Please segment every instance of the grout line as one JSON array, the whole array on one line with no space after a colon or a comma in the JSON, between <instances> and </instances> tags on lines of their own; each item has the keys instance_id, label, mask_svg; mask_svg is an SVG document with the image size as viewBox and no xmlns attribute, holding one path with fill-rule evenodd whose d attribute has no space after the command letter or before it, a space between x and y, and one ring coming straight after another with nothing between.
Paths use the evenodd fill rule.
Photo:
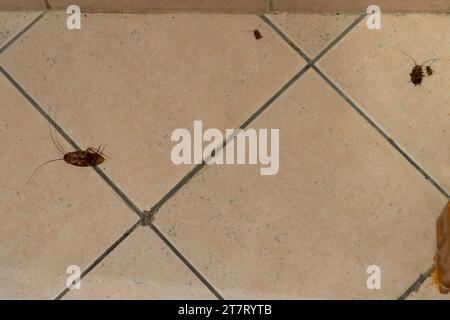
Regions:
<instances>
[{"instance_id":1,"label":"grout line","mask_svg":"<svg viewBox=\"0 0 450 320\"><path fill-rule=\"evenodd\" d=\"M51 10L52 8L48 1L49 0L44 0L44 5L45 3L46 10Z\"/></svg>"},{"instance_id":2,"label":"grout line","mask_svg":"<svg viewBox=\"0 0 450 320\"><path fill-rule=\"evenodd\" d=\"M333 47L353 29L359 22L365 18L366 14L363 14L354 21L326 47L313 59L310 59L303 50L300 49L282 30L278 28L274 22L270 20L267 16L261 14L260 18L264 20L286 43L304 59L305 59L311 67L314 64L321 58Z\"/></svg>"},{"instance_id":3,"label":"grout line","mask_svg":"<svg viewBox=\"0 0 450 320\"><path fill-rule=\"evenodd\" d=\"M256 111L238 128L240 129L244 129L252 122L270 106L271 106L273 102L277 99L290 87L311 67L309 64L305 66L296 74L285 84L267 101Z\"/></svg>"},{"instance_id":4,"label":"grout line","mask_svg":"<svg viewBox=\"0 0 450 320\"><path fill-rule=\"evenodd\" d=\"M337 86L318 68L314 65L312 68L345 100L346 100L348 104L366 120L370 126L376 130L389 144L393 147L427 180L442 194L448 199L450 199L449 195L432 177L411 158L395 141L391 138L368 116L341 90Z\"/></svg>"},{"instance_id":5,"label":"grout line","mask_svg":"<svg viewBox=\"0 0 450 320\"><path fill-rule=\"evenodd\" d=\"M294 83L311 67L310 62L311 60L298 48L292 43L298 53L309 63L304 67L286 83L267 101L244 122L238 129L244 129L252 122L274 102L278 98ZM203 160L201 164L198 164L189 172L171 189L148 211L144 212L147 214L155 215L160 208L198 173L207 163ZM212 154L218 152L226 147L226 144L236 135L225 138L223 143L217 148L212 151L208 158L212 156ZM262 14L260 18L274 28L276 28L270 20ZM278 34L282 35L281 31L278 29L274 29Z\"/></svg>"},{"instance_id":6,"label":"grout line","mask_svg":"<svg viewBox=\"0 0 450 320\"><path fill-rule=\"evenodd\" d=\"M268 7L268 11L271 12L275 11L274 10L273 0L267 0Z\"/></svg>"},{"instance_id":7,"label":"grout line","mask_svg":"<svg viewBox=\"0 0 450 320\"><path fill-rule=\"evenodd\" d=\"M67 134L46 112L12 77L4 68L0 66L0 71L14 86L33 106L55 129L75 150L81 150L80 148ZM141 217L143 216L140 210L126 194L98 167L92 167L104 180L119 196L126 204L130 208Z\"/></svg>"},{"instance_id":8,"label":"grout line","mask_svg":"<svg viewBox=\"0 0 450 320\"><path fill-rule=\"evenodd\" d=\"M4 68L0 66L0 71L14 86L32 105L58 132L75 150L80 150L79 146L66 134L63 130L44 110L11 76ZM131 209L141 218L139 224L145 217L145 215L119 187L98 167L92 167L100 176L122 199L127 205ZM183 262L191 271L195 269L165 237L156 229L152 229L171 249ZM212 293L219 297L217 292L198 271L194 271L195 275L205 284ZM100 257L98 262L94 262L92 268L88 268L87 273L118 245L118 243L109 250L109 249ZM195 169L191 172L193 176L196 172ZM200 166L197 171L201 169ZM124 240L124 237L120 242Z\"/></svg>"},{"instance_id":9,"label":"grout line","mask_svg":"<svg viewBox=\"0 0 450 320\"><path fill-rule=\"evenodd\" d=\"M341 40L351 31L366 17L366 14L362 14L353 22L340 34L324 49L313 59L313 63L317 62L320 58L321 58L332 48Z\"/></svg>"},{"instance_id":10,"label":"grout line","mask_svg":"<svg viewBox=\"0 0 450 320\"><path fill-rule=\"evenodd\" d=\"M268 17L264 15L260 15L259 17L275 31L291 48L305 60L308 64L309 65L311 64L311 60L298 46L281 31Z\"/></svg>"},{"instance_id":11,"label":"grout line","mask_svg":"<svg viewBox=\"0 0 450 320\"><path fill-rule=\"evenodd\" d=\"M194 273L205 286L220 300L224 300L223 296L209 283L206 279L182 254L163 234L155 225L150 225L149 227L153 230L168 247L181 259L190 270L190 271Z\"/></svg>"},{"instance_id":12,"label":"grout line","mask_svg":"<svg viewBox=\"0 0 450 320\"><path fill-rule=\"evenodd\" d=\"M0 54L1 54L8 48L26 32L45 15L45 11L43 11L27 25L19 32L15 35L8 41L2 46L0 48Z\"/></svg>"},{"instance_id":13,"label":"grout line","mask_svg":"<svg viewBox=\"0 0 450 320\"><path fill-rule=\"evenodd\" d=\"M153 215L157 213L160 208L172 197L185 185L204 167L207 165L204 159L202 163L197 165L189 172L171 189L148 211L146 211L143 213ZM295 82L311 67L306 65L286 83L270 98L241 125L238 129L244 129L252 122L263 112ZM223 143L213 150L207 158L213 157L213 153L219 152L225 148L228 142L232 140L235 136L235 133L229 137L225 138Z\"/></svg>"},{"instance_id":14,"label":"grout line","mask_svg":"<svg viewBox=\"0 0 450 320\"><path fill-rule=\"evenodd\" d=\"M79 278L75 281L74 281L70 287L66 287L55 299L55 300L59 300L67 294L71 289L75 285L79 282L107 256L118 246L133 232L140 226L140 220L136 223L129 229L118 239L101 254L88 268L83 271Z\"/></svg>"},{"instance_id":15,"label":"grout line","mask_svg":"<svg viewBox=\"0 0 450 320\"><path fill-rule=\"evenodd\" d=\"M260 17L269 24L296 52L308 62L310 67L316 71L345 101L368 122L371 127L373 128L410 163L417 171L421 174L442 194L448 199L450 199L450 195L421 167L385 132L367 115L341 90L314 64L321 58L365 18L366 14L362 14L353 22L334 40L313 59L312 60L291 40L277 27L274 24L271 20L264 16Z\"/></svg>"},{"instance_id":16,"label":"grout line","mask_svg":"<svg viewBox=\"0 0 450 320\"><path fill-rule=\"evenodd\" d=\"M424 273L420 275L416 281L397 299L400 300L405 300L409 295L415 291L418 291L421 286L429 276L431 276L434 266L432 266Z\"/></svg>"}]
</instances>

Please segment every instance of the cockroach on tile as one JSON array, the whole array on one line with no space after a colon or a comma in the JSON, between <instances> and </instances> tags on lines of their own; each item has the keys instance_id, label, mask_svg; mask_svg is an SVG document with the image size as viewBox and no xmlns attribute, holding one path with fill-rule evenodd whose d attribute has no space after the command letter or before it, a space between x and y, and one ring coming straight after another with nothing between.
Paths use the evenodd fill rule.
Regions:
<instances>
[{"instance_id":1,"label":"cockroach on tile","mask_svg":"<svg viewBox=\"0 0 450 320\"><path fill-rule=\"evenodd\" d=\"M254 38L257 40L259 40L263 38L263 37L260 31L259 30L259 29L262 24L262 22L257 28L253 30L248 30L244 32L253 32Z\"/></svg>"},{"instance_id":2,"label":"cockroach on tile","mask_svg":"<svg viewBox=\"0 0 450 320\"><path fill-rule=\"evenodd\" d=\"M431 59L424 62L420 65L418 65L414 59L405 52L402 52L407 56L413 61L414 65L414 66L410 74L411 82L416 86L421 84L424 76L423 67L424 64L428 62L433 62L440 59ZM433 72L430 66L427 66L426 69L428 76L432 75Z\"/></svg>"},{"instance_id":3,"label":"cockroach on tile","mask_svg":"<svg viewBox=\"0 0 450 320\"><path fill-rule=\"evenodd\" d=\"M259 30L258 29L254 29L256 30L253 30L253 33L256 40L260 40L262 37L263 39L263 37Z\"/></svg>"},{"instance_id":4,"label":"cockroach on tile","mask_svg":"<svg viewBox=\"0 0 450 320\"><path fill-rule=\"evenodd\" d=\"M33 172L26 184L28 185L41 168L47 164L57 161L61 161L63 160L67 163L75 166L84 167L91 167L99 165L105 161L105 156L104 152L106 145L102 148L101 144L96 150L90 147L85 150L74 151L66 153L56 142L57 140L53 136L49 121L49 130L52 141L55 146L58 150L63 156L62 158L53 159L45 162L38 166Z\"/></svg>"}]
</instances>

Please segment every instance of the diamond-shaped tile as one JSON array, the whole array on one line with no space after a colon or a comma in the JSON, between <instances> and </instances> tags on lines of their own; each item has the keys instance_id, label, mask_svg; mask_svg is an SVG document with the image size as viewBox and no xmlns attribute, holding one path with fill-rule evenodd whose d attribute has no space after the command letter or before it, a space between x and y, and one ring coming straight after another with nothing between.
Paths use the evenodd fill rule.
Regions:
<instances>
[{"instance_id":1,"label":"diamond-shaped tile","mask_svg":"<svg viewBox=\"0 0 450 320\"><path fill-rule=\"evenodd\" d=\"M357 15L345 14L303 14L283 13L281 14L271 14L267 16L277 25L277 27L284 33L300 48L312 59L316 56L324 49L341 33L354 21L359 17Z\"/></svg>"},{"instance_id":2,"label":"diamond-shaped tile","mask_svg":"<svg viewBox=\"0 0 450 320\"><path fill-rule=\"evenodd\" d=\"M257 17L245 15L193 15L185 14L169 15L88 14L82 18L82 30L66 30L66 14L56 13L47 15L24 36L21 43L15 44L0 57L0 62L23 87L45 108L57 109L58 121L70 136L84 148L107 143L106 153L111 157L101 166L113 180L142 208L149 207L157 201L190 170L191 166L175 166L169 158L173 144L170 140L171 134L175 128L192 128L193 120L202 120L205 127L223 128L239 126L306 64L267 25L260 28L264 38L255 40L251 31L262 21Z\"/></svg>"},{"instance_id":3,"label":"diamond-shaped tile","mask_svg":"<svg viewBox=\"0 0 450 320\"><path fill-rule=\"evenodd\" d=\"M432 263L435 238L434 222L447 200L429 183L311 69L251 125L255 128L280 128L280 169L275 176L259 176L259 166L240 165L207 166L157 212L155 223L225 298L340 298L397 298L412 284L420 273ZM366 283L369 276L366 272L369 265L377 265L381 268L382 290L368 290Z\"/></svg>"},{"instance_id":4,"label":"diamond-shaped tile","mask_svg":"<svg viewBox=\"0 0 450 320\"><path fill-rule=\"evenodd\" d=\"M415 15L382 15L381 30L369 30L364 20L332 50L318 62L323 71L361 108L431 176L450 194L450 93L448 89L450 85L450 62L449 55L450 39L443 30L450 29L450 19L445 15ZM433 63L434 75L424 78L421 86L415 86L411 83L409 74L414 64L404 53L410 54L419 64L429 59L436 58L442 59Z\"/></svg>"},{"instance_id":5,"label":"diamond-shaped tile","mask_svg":"<svg viewBox=\"0 0 450 320\"><path fill-rule=\"evenodd\" d=\"M138 216L124 204L97 175L92 169L69 166L62 161L50 163L40 171L27 186L27 180L37 166L47 160L61 157L53 145L49 134L48 123L2 74L0 77L0 90L2 94L0 101L0 141L4 151L0 155L0 218L2 222L0 226L0 299L53 299L65 288L67 275L66 271L68 266L77 265L84 271L99 255L137 221Z\"/></svg>"},{"instance_id":6,"label":"diamond-shaped tile","mask_svg":"<svg viewBox=\"0 0 450 320\"><path fill-rule=\"evenodd\" d=\"M63 299L216 299L207 288L155 234L148 228L140 228L135 231L81 281L79 290L72 289Z\"/></svg>"}]
</instances>

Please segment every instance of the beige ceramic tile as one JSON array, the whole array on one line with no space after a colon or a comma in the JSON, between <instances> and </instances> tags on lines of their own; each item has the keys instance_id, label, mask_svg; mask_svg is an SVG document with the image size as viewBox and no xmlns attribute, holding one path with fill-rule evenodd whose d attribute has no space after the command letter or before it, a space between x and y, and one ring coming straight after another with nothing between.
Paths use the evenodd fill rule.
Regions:
<instances>
[{"instance_id":1,"label":"beige ceramic tile","mask_svg":"<svg viewBox=\"0 0 450 320\"><path fill-rule=\"evenodd\" d=\"M81 30L70 31L66 29L65 14L48 14L31 30L24 35L21 43L16 44L0 57L0 62L43 107L57 109L58 120L70 136L83 147L108 143L106 153L111 157L104 164L105 171L142 208L149 207L157 201L190 170L190 166L177 167L171 162L170 155L174 144L170 140L172 131L177 128L193 129L193 120L202 120L205 128L236 128L242 123L304 66L304 62L267 26L260 27L264 39L255 40L251 31L262 21L258 17L242 15L116 15L90 14L83 18Z\"/></svg>"},{"instance_id":2,"label":"beige ceramic tile","mask_svg":"<svg viewBox=\"0 0 450 320\"><path fill-rule=\"evenodd\" d=\"M77 0L76 3L80 6L82 10L89 10L113 12L134 11L142 12L148 11L152 12L183 11L206 12L222 12L245 13L262 13L268 8L266 0L248 0L244 1L238 0L166 0L117 0L105 2L104 0ZM48 0L52 8L63 9L74 3L70 0Z\"/></svg>"},{"instance_id":3,"label":"beige ceramic tile","mask_svg":"<svg viewBox=\"0 0 450 320\"><path fill-rule=\"evenodd\" d=\"M418 291L414 292L409 295L407 299L412 300L450 300L450 294L441 294L440 295L439 290L433 283L431 277L429 277L421 286Z\"/></svg>"},{"instance_id":4,"label":"beige ceramic tile","mask_svg":"<svg viewBox=\"0 0 450 320\"><path fill-rule=\"evenodd\" d=\"M317 14L297 14L283 13L281 14L271 14L267 16L300 48L312 59L316 56L353 22L359 17L357 15L345 14L338 15L334 14L323 15Z\"/></svg>"},{"instance_id":5,"label":"beige ceramic tile","mask_svg":"<svg viewBox=\"0 0 450 320\"><path fill-rule=\"evenodd\" d=\"M433 187L328 86L314 71L310 70L252 124L256 128L280 128L280 171L274 176L259 176L259 166L227 165L207 167L178 193L157 213L155 223L225 298L289 298L337 298L397 298L433 260L435 239L435 220L447 200ZM382 290L368 290L366 269L369 265L379 265L382 271Z\"/></svg>"},{"instance_id":6,"label":"beige ceramic tile","mask_svg":"<svg viewBox=\"0 0 450 320\"><path fill-rule=\"evenodd\" d=\"M18 12L4 11L0 11L0 48L7 43L8 40L10 39L34 19L39 13L35 12Z\"/></svg>"},{"instance_id":7,"label":"beige ceramic tile","mask_svg":"<svg viewBox=\"0 0 450 320\"><path fill-rule=\"evenodd\" d=\"M341 88L417 162L448 192L450 192L450 98L450 72L450 39L443 30L450 29L450 19L448 15L382 15L382 30L369 30L364 20L330 52L318 62L321 69ZM434 58L442 58L431 65L436 74L425 78L420 86L415 86L411 83L409 74L412 70L413 64L402 51L407 52L420 64L426 60Z\"/></svg>"},{"instance_id":8,"label":"beige ceramic tile","mask_svg":"<svg viewBox=\"0 0 450 320\"><path fill-rule=\"evenodd\" d=\"M215 299L215 297L209 290L159 238L148 228L140 227L132 234L81 281L81 288L77 290L71 290L63 299Z\"/></svg>"},{"instance_id":9,"label":"beige ceramic tile","mask_svg":"<svg viewBox=\"0 0 450 320\"><path fill-rule=\"evenodd\" d=\"M92 169L72 167L62 162L54 162L43 168L27 186L26 181L37 166L47 160L57 158L61 156L52 144L48 129L48 123L1 74L0 81L0 90L2 94L0 101L0 141L4 151L0 155L1 168L0 173L0 249L0 299L51 299L64 289L67 275L66 268L70 265L77 265L84 269L88 266L111 244L139 219L110 189Z\"/></svg>"}]
</instances>

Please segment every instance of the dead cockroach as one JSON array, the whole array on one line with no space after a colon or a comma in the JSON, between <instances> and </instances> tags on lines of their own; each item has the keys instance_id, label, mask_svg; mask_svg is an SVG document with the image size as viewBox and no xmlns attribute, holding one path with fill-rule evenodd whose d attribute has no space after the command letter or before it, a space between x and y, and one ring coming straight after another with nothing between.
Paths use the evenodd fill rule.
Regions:
<instances>
[{"instance_id":1,"label":"dead cockroach","mask_svg":"<svg viewBox=\"0 0 450 320\"><path fill-rule=\"evenodd\" d=\"M41 168L47 164L56 161L61 161L63 160L67 163L75 166L84 167L91 167L96 166L104 162L106 156L103 152L106 147L106 144L101 150L101 144L97 150L90 147L85 150L82 150L70 152L64 152L63 148L59 146L56 142L56 136L54 139L49 121L49 130L52 141L55 146L58 150L64 157L60 158L49 160L43 163L36 168L31 175L26 184L28 185Z\"/></svg>"},{"instance_id":2,"label":"dead cockroach","mask_svg":"<svg viewBox=\"0 0 450 320\"><path fill-rule=\"evenodd\" d=\"M264 37L262 35L259 30L259 29L262 24L262 22L257 28L253 30L248 30L244 32L253 32L254 38L257 40L259 40Z\"/></svg>"},{"instance_id":3,"label":"dead cockroach","mask_svg":"<svg viewBox=\"0 0 450 320\"><path fill-rule=\"evenodd\" d=\"M432 70L431 66L426 66L426 71L428 76L434 75L433 74L433 68Z\"/></svg>"},{"instance_id":4,"label":"dead cockroach","mask_svg":"<svg viewBox=\"0 0 450 320\"><path fill-rule=\"evenodd\" d=\"M254 29L256 30L253 30L253 33L256 40L258 40L262 38L263 38L263 37L258 29Z\"/></svg>"},{"instance_id":5,"label":"dead cockroach","mask_svg":"<svg viewBox=\"0 0 450 320\"><path fill-rule=\"evenodd\" d=\"M414 66L410 74L411 82L416 86L421 84L424 76L423 67L424 64L431 61L432 62L433 62L439 59L431 59L424 62L420 65L418 65L414 59L405 52L402 52L407 56L414 62ZM426 70L428 75L431 75L433 71L432 70L430 66L427 66ZM429 72L430 70L431 74Z\"/></svg>"}]
</instances>

